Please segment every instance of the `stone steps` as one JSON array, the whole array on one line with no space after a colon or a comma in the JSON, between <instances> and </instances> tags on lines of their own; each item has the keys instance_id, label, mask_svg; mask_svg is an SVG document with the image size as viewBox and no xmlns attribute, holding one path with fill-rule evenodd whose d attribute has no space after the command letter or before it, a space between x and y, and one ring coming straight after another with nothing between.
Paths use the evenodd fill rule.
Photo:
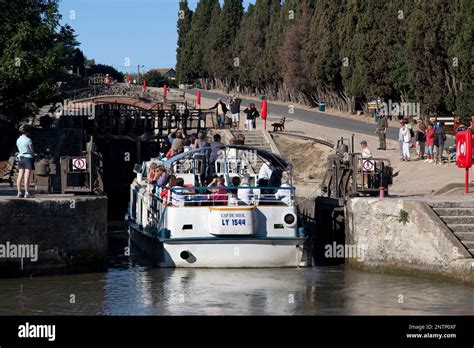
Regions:
<instances>
[{"instance_id":1,"label":"stone steps","mask_svg":"<svg viewBox=\"0 0 474 348\"><path fill-rule=\"evenodd\" d=\"M430 205L434 211L453 233L469 252L470 254L474 256L474 201L439 201L437 202L430 202Z\"/></svg>"},{"instance_id":2,"label":"stone steps","mask_svg":"<svg viewBox=\"0 0 474 348\"><path fill-rule=\"evenodd\" d=\"M466 224L473 225L473 230L474 228L474 216L440 216L440 217L447 225L454 224Z\"/></svg>"},{"instance_id":3,"label":"stone steps","mask_svg":"<svg viewBox=\"0 0 474 348\"><path fill-rule=\"evenodd\" d=\"M474 216L474 206L473 208L467 207L451 207L447 208L433 208L434 211L440 216Z\"/></svg>"},{"instance_id":4,"label":"stone steps","mask_svg":"<svg viewBox=\"0 0 474 348\"><path fill-rule=\"evenodd\" d=\"M464 245L464 242L474 242L474 232L455 232L456 237L462 241Z\"/></svg>"},{"instance_id":5,"label":"stone steps","mask_svg":"<svg viewBox=\"0 0 474 348\"><path fill-rule=\"evenodd\" d=\"M469 224L448 224L447 226L454 232L474 232L474 226Z\"/></svg>"},{"instance_id":6,"label":"stone steps","mask_svg":"<svg viewBox=\"0 0 474 348\"><path fill-rule=\"evenodd\" d=\"M473 208L474 210L474 201L440 201L436 202L429 202L429 204L433 209L444 208Z\"/></svg>"}]
</instances>

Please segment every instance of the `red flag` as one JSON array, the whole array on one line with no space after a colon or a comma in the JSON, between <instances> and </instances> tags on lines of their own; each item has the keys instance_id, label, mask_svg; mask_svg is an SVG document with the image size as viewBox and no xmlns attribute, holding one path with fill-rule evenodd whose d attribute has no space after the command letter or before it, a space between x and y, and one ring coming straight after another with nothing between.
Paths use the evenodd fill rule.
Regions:
<instances>
[{"instance_id":1,"label":"red flag","mask_svg":"<svg viewBox=\"0 0 474 348\"><path fill-rule=\"evenodd\" d=\"M200 108L201 102L201 94L199 90L197 92L197 104Z\"/></svg>"},{"instance_id":2,"label":"red flag","mask_svg":"<svg viewBox=\"0 0 474 348\"><path fill-rule=\"evenodd\" d=\"M267 116L267 102L264 98L264 100L262 100L261 105L261 118L264 120L266 120Z\"/></svg>"},{"instance_id":3,"label":"red flag","mask_svg":"<svg viewBox=\"0 0 474 348\"><path fill-rule=\"evenodd\" d=\"M147 84L146 85L146 80L143 81L143 86L144 90L146 90Z\"/></svg>"},{"instance_id":4,"label":"red flag","mask_svg":"<svg viewBox=\"0 0 474 348\"><path fill-rule=\"evenodd\" d=\"M266 131L266 127L267 111L267 100L265 99L263 99L261 103L261 117L264 121L264 128Z\"/></svg>"},{"instance_id":5,"label":"red flag","mask_svg":"<svg viewBox=\"0 0 474 348\"><path fill-rule=\"evenodd\" d=\"M127 81L130 82L131 81L131 77L130 74L127 74Z\"/></svg>"},{"instance_id":6,"label":"red flag","mask_svg":"<svg viewBox=\"0 0 474 348\"><path fill-rule=\"evenodd\" d=\"M167 93L167 87L165 83L163 89L164 96L166 99Z\"/></svg>"}]
</instances>

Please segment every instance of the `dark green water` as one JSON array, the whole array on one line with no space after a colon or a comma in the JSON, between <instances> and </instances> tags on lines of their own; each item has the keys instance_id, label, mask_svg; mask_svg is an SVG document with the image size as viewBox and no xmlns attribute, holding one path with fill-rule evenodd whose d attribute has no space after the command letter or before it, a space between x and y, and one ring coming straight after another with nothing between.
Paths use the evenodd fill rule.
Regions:
<instances>
[{"instance_id":1,"label":"dark green water","mask_svg":"<svg viewBox=\"0 0 474 348\"><path fill-rule=\"evenodd\" d=\"M474 314L474 287L420 278L369 273L347 269L343 266L291 269L220 270L216 269L159 269L138 265L132 258L116 255L111 258L111 266L107 273L11 279L0 279L0 315L54 315L61 314L84 315L405 315Z\"/></svg>"}]
</instances>

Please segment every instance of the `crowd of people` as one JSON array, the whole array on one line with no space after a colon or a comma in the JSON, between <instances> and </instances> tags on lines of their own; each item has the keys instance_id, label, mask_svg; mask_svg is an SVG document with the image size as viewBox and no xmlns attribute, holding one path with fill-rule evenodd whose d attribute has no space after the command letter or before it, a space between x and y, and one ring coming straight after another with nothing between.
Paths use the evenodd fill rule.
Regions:
<instances>
[{"instance_id":1,"label":"crowd of people","mask_svg":"<svg viewBox=\"0 0 474 348\"><path fill-rule=\"evenodd\" d=\"M442 166L444 157L443 154L447 149L446 154L449 156L456 151L451 148L446 148L447 142L446 126L444 122L438 122L436 117L432 117L427 120L420 119L411 122L405 118L400 119L400 123L398 135L400 157L401 161L410 161L414 159L421 160L427 163L431 163ZM388 118L382 113L380 113L377 123L376 133L379 139L379 148L376 150L386 150L386 135L388 128ZM454 119L453 133L455 134L460 131L466 130L469 128L462 123L458 117ZM417 153L414 157L413 150Z\"/></svg>"},{"instance_id":2,"label":"crowd of people","mask_svg":"<svg viewBox=\"0 0 474 348\"><path fill-rule=\"evenodd\" d=\"M230 110L231 128L234 129L239 130L241 126L241 119L240 117L242 100L235 95L231 96L233 97L228 97L226 103L220 98L218 98L216 104L208 110L215 110L215 114L216 118L215 128L219 129L223 129L226 125L226 120L227 114ZM260 116L260 114L254 103L249 103L247 107L242 111L246 116L244 125L244 129L248 131L256 128L256 124L257 120Z\"/></svg>"},{"instance_id":3,"label":"crowd of people","mask_svg":"<svg viewBox=\"0 0 474 348\"><path fill-rule=\"evenodd\" d=\"M190 185L191 187L184 185L184 179L170 169L166 169L164 165L151 161L145 182L149 185L149 193L158 194L165 203L171 203L176 206L183 206L188 196L195 195L194 186L206 187L205 192L199 192L199 196L215 205L240 204L250 204L256 195L263 194L287 205L291 201L292 192L288 174L272 167L271 163L267 161L263 163L258 174L257 189L251 187L250 176L246 175L232 176L226 186L225 177L216 173L216 162L221 157L220 151L224 145L219 134L214 134L212 142L207 142L205 132L188 136L180 129L176 129L168 135L162 156L156 160L165 160L180 153L196 149L209 147L205 161L205 171L201 174L200 185ZM242 133L237 138L230 139L230 144L239 145L245 145L245 137ZM231 189L232 185L235 189Z\"/></svg>"}]
</instances>

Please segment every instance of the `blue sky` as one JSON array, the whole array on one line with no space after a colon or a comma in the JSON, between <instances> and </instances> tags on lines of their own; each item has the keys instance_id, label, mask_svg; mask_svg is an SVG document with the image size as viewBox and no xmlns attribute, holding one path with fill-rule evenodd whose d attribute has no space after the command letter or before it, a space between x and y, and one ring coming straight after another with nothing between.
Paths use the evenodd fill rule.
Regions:
<instances>
[{"instance_id":1,"label":"blue sky","mask_svg":"<svg viewBox=\"0 0 474 348\"><path fill-rule=\"evenodd\" d=\"M69 24L75 31L82 50L87 57L94 59L97 63L113 65L117 70L135 72L138 64L144 65L144 70L162 67L174 67L176 62L177 29L176 29L179 0L60 0L60 12L63 16L61 24ZM194 10L198 0L189 0L189 7ZM244 7L248 5L253 0L244 0ZM125 66L129 62L129 66Z\"/></svg>"}]
</instances>

